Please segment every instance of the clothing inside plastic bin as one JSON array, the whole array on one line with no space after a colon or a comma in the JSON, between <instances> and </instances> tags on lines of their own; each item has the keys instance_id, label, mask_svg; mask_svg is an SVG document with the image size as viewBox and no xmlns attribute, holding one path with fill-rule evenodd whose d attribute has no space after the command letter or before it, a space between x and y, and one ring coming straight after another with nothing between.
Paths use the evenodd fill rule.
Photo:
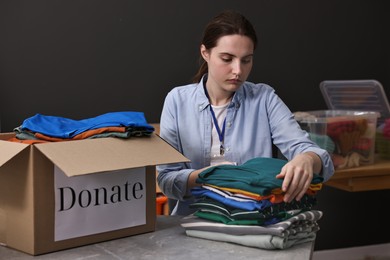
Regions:
<instances>
[{"instance_id":1,"label":"clothing inside plastic bin","mask_svg":"<svg viewBox=\"0 0 390 260\"><path fill-rule=\"evenodd\" d=\"M329 110L319 110L317 111L295 112L294 115L303 130L307 131L311 140L315 142L320 147L328 151L331 156L336 169L342 169L356 167L363 165L374 163L375 139L376 126L379 112L365 111Z\"/></svg>"}]
</instances>

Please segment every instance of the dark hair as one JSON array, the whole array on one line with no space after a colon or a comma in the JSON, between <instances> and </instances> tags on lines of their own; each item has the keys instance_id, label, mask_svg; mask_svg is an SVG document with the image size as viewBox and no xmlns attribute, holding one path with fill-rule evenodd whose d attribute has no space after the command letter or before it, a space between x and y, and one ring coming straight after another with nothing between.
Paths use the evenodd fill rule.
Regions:
<instances>
[{"instance_id":1,"label":"dark hair","mask_svg":"<svg viewBox=\"0 0 390 260\"><path fill-rule=\"evenodd\" d=\"M217 45L217 41L224 36L237 34L249 37L253 42L255 49L257 44L257 38L256 33L252 24L241 14L237 12L229 10L226 10L221 13L213 18L207 25L204 31L201 44L203 44L208 50L213 48ZM199 61L201 65L197 73L193 78L193 82L196 83L200 81L203 75L207 72L208 68L206 63L201 56Z\"/></svg>"}]
</instances>

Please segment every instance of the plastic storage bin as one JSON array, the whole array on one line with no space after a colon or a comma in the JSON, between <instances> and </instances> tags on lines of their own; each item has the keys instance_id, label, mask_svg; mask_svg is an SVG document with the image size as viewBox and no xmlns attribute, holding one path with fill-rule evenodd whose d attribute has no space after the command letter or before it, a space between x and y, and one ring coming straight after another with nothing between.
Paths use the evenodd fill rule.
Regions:
<instances>
[{"instance_id":1,"label":"plastic storage bin","mask_svg":"<svg viewBox=\"0 0 390 260\"><path fill-rule=\"evenodd\" d=\"M375 80L327 80L320 83L320 89L329 110L335 110L365 111L373 111L378 112L380 116L377 121L377 126L383 123L385 119L390 117L390 106L382 85L379 81Z\"/></svg>"},{"instance_id":2,"label":"plastic storage bin","mask_svg":"<svg viewBox=\"0 0 390 260\"><path fill-rule=\"evenodd\" d=\"M325 149L330 153L336 169L340 169L356 167L362 165L372 164L374 161L375 148L376 126L379 113L372 111L327 110L301 112L296 118L302 129L308 132L312 140L318 144L321 148Z\"/></svg>"}]
</instances>

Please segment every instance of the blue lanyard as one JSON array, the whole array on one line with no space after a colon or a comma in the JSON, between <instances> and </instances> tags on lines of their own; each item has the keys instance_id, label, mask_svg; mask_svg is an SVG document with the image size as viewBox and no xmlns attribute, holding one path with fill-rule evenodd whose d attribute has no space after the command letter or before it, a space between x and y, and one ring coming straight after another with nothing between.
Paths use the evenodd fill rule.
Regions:
<instances>
[{"instance_id":1,"label":"blue lanyard","mask_svg":"<svg viewBox=\"0 0 390 260\"><path fill-rule=\"evenodd\" d=\"M219 137L220 143L220 155L224 155L225 150L224 147L224 136L225 130L226 116L223 122L222 131L220 130L215 114L211 105L210 103L210 110L214 124L215 127L217 131ZM204 90L206 95L210 102L210 99L206 88L204 85Z\"/></svg>"}]
</instances>

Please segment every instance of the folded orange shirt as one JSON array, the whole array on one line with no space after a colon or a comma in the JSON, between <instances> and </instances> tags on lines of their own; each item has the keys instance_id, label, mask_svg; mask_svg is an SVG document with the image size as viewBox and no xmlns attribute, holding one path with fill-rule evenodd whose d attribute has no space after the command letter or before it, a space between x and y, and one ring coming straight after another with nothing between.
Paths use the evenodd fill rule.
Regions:
<instances>
[{"instance_id":1,"label":"folded orange shirt","mask_svg":"<svg viewBox=\"0 0 390 260\"><path fill-rule=\"evenodd\" d=\"M95 135L104 133L109 132L118 132L123 133L127 131L127 127L103 127L101 128L100 128L89 130L74 136L74 137L69 139L53 137L45 135L41 133L35 133L35 137L42 140L52 141L53 142L58 141L62 141L79 140L86 139Z\"/></svg>"},{"instance_id":2,"label":"folded orange shirt","mask_svg":"<svg viewBox=\"0 0 390 260\"><path fill-rule=\"evenodd\" d=\"M16 137L11 138L7 141L9 141L30 144L32 144L50 142L69 141L86 139L95 135L110 132L118 132L123 133L127 131L127 127L104 127L100 128L89 130L74 136L74 137L69 139L53 137L45 135L41 133L35 133L34 136L39 139L19 139Z\"/></svg>"}]
</instances>

